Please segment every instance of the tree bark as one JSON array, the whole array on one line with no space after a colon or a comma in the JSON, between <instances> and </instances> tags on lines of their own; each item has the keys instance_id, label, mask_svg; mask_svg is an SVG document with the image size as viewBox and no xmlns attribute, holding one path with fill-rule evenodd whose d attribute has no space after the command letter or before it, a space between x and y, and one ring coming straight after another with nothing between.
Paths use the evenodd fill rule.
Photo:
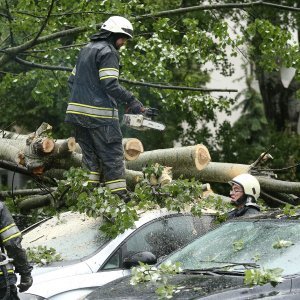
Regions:
<instances>
[{"instance_id":1,"label":"tree bark","mask_svg":"<svg viewBox=\"0 0 300 300\"><path fill-rule=\"evenodd\" d=\"M203 169L198 171L195 167L191 167L177 168L172 170L173 178L178 178L183 175L184 178L194 178L201 181L225 183L232 179L234 177L238 175L243 173L247 173L250 169L250 165L240 164L223 163L217 162L211 162Z\"/></svg>"},{"instance_id":2,"label":"tree bark","mask_svg":"<svg viewBox=\"0 0 300 300\"><path fill-rule=\"evenodd\" d=\"M13 145L12 145L7 141L0 141L0 159L1 159L15 163L18 165L24 165L24 161L25 157L23 151L21 151L16 147Z\"/></svg>"}]
</instances>

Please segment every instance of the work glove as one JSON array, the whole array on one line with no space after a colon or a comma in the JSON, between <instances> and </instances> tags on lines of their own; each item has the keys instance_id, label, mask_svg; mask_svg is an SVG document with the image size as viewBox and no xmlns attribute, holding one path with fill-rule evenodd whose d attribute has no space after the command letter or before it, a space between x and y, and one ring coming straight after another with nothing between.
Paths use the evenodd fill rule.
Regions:
<instances>
[{"instance_id":1,"label":"work glove","mask_svg":"<svg viewBox=\"0 0 300 300\"><path fill-rule=\"evenodd\" d=\"M156 117L158 114L158 109L154 108L146 107L144 111L144 115L151 118Z\"/></svg>"},{"instance_id":2,"label":"work glove","mask_svg":"<svg viewBox=\"0 0 300 300\"><path fill-rule=\"evenodd\" d=\"M131 101L128 105L126 109L126 113L131 114L139 114L143 112L144 112L145 109L143 105L140 101L136 100L132 100L134 101Z\"/></svg>"},{"instance_id":3,"label":"work glove","mask_svg":"<svg viewBox=\"0 0 300 300\"><path fill-rule=\"evenodd\" d=\"M21 278L19 286L18 284L19 292L21 293L26 291L32 286L33 280L32 276L29 274L24 275L24 274L22 275L21 273Z\"/></svg>"}]
</instances>

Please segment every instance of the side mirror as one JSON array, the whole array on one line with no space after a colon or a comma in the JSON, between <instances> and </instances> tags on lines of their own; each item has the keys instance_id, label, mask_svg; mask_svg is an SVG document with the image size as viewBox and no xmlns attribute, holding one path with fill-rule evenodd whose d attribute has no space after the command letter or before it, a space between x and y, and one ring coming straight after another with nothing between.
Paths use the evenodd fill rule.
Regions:
<instances>
[{"instance_id":1,"label":"side mirror","mask_svg":"<svg viewBox=\"0 0 300 300\"><path fill-rule=\"evenodd\" d=\"M157 263L157 259L155 255L153 253L146 251L142 251L144 252L138 252L131 255L123 259L123 267L127 269L129 269L132 267L139 265L139 261L140 262L147 264L152 265Z\"/></svg>"}]
</instances>

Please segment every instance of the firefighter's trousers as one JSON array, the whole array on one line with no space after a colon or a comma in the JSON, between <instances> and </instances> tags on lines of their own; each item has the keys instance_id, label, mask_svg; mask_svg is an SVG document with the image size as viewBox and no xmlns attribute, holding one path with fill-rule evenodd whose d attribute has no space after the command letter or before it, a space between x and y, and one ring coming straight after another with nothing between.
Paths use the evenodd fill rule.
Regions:
<instances>
[{"instance_id":1,"label":"firefighter's trousers","mask_svg":"<svg viewBox=\"0 0 300 300\"><path fill-rule=\"evenodd\" d=\"M83 156L82 161L84 165L90 172L90 182L96 183L103 180L106 186L111 189L112 192L121 193L126 191L125 171L124 160L124 155L122 143L122 135L119 123L116 122L110 125L106 125L95 128L86 128L79 126L75 126L75 137L76 141L81 147ZM103 173L103 178L99 178L101 173Z\"/></svg>"}]
</instances>

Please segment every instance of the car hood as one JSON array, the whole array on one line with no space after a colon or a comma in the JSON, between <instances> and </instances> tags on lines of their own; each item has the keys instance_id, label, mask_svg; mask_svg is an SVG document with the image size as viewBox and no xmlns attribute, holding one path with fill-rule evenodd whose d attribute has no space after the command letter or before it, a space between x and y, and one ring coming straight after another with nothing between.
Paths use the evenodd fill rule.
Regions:
<instances>
[{"instance_id":1,"label":"car hood","mask_svg":"<svg viewBox=\"0 0 300 300\"><path fill-rule=\"evenodd\" d=\"M67 280L74 280L78 277L87 274L91 274L91 271L87 264L82 262L72 265L63 264L59 266L34 267L32 272L33 280L33 284L30 288L26 293L36 294L47 298L56 293L58 293L64 290L64 288L60 282L65 282L65 284Z\"/></svg>"},{"instance_id":2,"label":"car hood","mask_svg":"<svg viewBox=\"0 0 300 300\"><path fill-rule=\"evenodd\" d=\"M271 295L282 295L286 292L289 292L291 283L290 280L286 280L274 288L269 284L264 285L263 287L259 286L250 289L250 288L244 285L244 276L213 275L200 275L202 274L188 275L179 274L168 277L167 285L173 285L181 288L179 291L173 295L172 299L208 299L213 300L224 299L249 299L249 295L252 299L261 298L268 297ZM130 276L113 281L99 288L86 297L85 300L106 299L151 300L158 299L156 292L157 288L163 285L162 283L141 283L134 286L130 284Z\"/></svg>"}]
</instances>

